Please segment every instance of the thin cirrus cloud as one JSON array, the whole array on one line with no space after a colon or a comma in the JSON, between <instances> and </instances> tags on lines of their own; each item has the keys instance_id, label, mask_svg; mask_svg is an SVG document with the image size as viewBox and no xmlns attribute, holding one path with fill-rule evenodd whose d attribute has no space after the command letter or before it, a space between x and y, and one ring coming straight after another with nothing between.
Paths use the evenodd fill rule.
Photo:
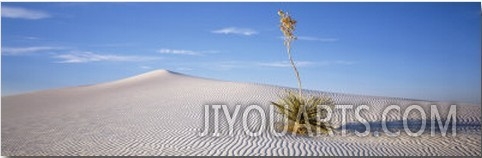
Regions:
<instances>
[{"instance_id":1,"label":"thin cirrus cloud","mask_svg":"<svg viewBox=\"0 0 482 158\"><path fill-rule=\"evenodd\" d=\"M339 60L335 60L333 61L323 61L318 63L318 64L323 66L332 65L352 65L356 63L352 61Z\"/></svg>"},{"instance_id":2,"label":"thin cirrus cloud","mask_svg":"<svg viewBox=\"0 0 482 158\"><path fill-rule=\"evenodd\" d=\"M335 42L339 40L335 38L321 38L306 36L299 36L296 38L300 40L311 41L327 42Z\"/></svg>"},{"instance_id":3,"label":"thin cirrus cloud","mask_svg":"<svg viewBox=\"0 0 482 158\"><path fill-rule=\"evenodd\" d=\"M35 46L33 47L5 47L1 50L2 55L7 55L11 56L20 55L25 55L33 53L49 51L60 50L65 49L64 47L60 47L44 46Z\"/></svg>"},{"instance_id":4,"label":"thin cirrus cloud","mask_svg":"<svg viewBox=\"0 0 482 158\"><path fill-rule=\"evenodd\" d=\"M253 35L258 34L258 32L252 29L246 28L228 27L226 28L224 28L216 30L211 31L212 33L219 34L231 34L240 35L249 36Z\"/></svg>"},{"instance_id":5,"label":"thin cirrus cloud","mask_svg":"<svg viewBox=\"0 0 482 158\"><path fill-rule=\"evenodd\" d=\"M56 63L80 63L99 62L103 61L122 62L126 62L130 61L131 62L140 61L144 61L160 59L159 57L138 56L126 56L122 55L104 54L100 54L92 52L73 52L66 54L62 54L54 56L54 58L60 59L62 59Z\"/></svg>"},{"instance_id":6,"label":"thin cirrus cloud","mask_svg":"<svg viewBox=\"0 0 482 158\"><path fill-rule=\"evenodd\" d=\"M183 55L191 55L196 56L208 54L218 53L218 51L197 51L181 49L171 49L163 48L158 50L158 52L162 54L166 54Z\"/></svg>"},{"instance_id":7,"label":"thin cirrus cloud","mask_svg":"<svg viewBox=\"0 0 482 158\"><path fill-rule=\"evenodd\" d=\"M204 69L208 69L220 71L223 71L235 69L255 69L260 67L281 68L287 68L291 67L290 61L276 61L272 62L250 61L237 61L233 60L231 61L204 62L182 63L176 63L177 66L182 67L194 67ZM354 62L342 60L334 60L332 61L316 61L318 62L310 61L296 61L295 63L298 68L303 67L318 67L323 66L346 65L350 65L355 64Z\"/></svg>"},{"instance_id":8,"label":"thin cirrus cloud","mask_svg":"<svg viewBox=\"0 0 482 158\"><path fill-rule=\"evenodd\" d=\"M354 63L355 62L340 60L337 60L333 61L322 61L318 62L306 61L296 61L295 64L298 67L318 66L322 66L339 65L353 65ZM289 61L279 61L277 62L272 62L262 63L258 63L259 66L274 67L290 67L292 66Z\"/></svg>"},{"instance_id":9,"label":"thin cirrus cloud","mask_svg":"<svg viewBox=\"0 0 482 158\"><path fill-rule=\"evenodd\" d=\"M291 67L291 66L290 62L286 61L281 61L277 62L272 62L262 63L258 63L259 66L274 67ZM295 62L296 66L301 67L311 66L315 65L315 63L310 61L299 61Z\"/></svg>"},{"instance_id":10,"label":"thin cirrus cloud","mask_svg":"<svg viewBox=\"0 0 482 158\"><path fill-rule=\"evenodd\" d=\"M158 52L162 54L169 54L186 55L201 55L201 52L189 50L177 49L170 49L162 48L164 49L160 49Z\"/></svg>"},{"instance_id":11,"label":"thin cirrus cloud","mask_svg":"<svg viewBox=\"0 0 482 158\"><path fill-rule=\"evenodd\" d=\"M307 36L297 36L296 38L297 40L310 41L325 42L335 42L340 40L336 38L322 38ZM278 37L281 39L284 39L284 37L282 36Z\"/></svg>"},{"instance_id":12,"label":"thin cirrus cloud","mask_svg":"<svg viewBox=\"0 0 482 158\"><path fill-rule=\"evenodd\" d=\"M18 7L2 6L1 11L1 17L7 18L24 19L31 20L35 20L47 18L51 17L51 15L45 12L36 10L32 10Z\"/></svg>"},{"instance_id":13,"label":"thin cirrus cloud","mask_svg":"<svg viewBox=\"0 0 482 158\"><path fill-rule=\"evenodd\" d=\"M139 66L139 68L148 70L149 69L154 69L152 67L143 65L144 66Z\"/></svg>"},{"instance_id":14,"label":"thin cirrus cloud","mask_svg":"<svg viewBox=\"0 0 482 158\"><path fill-rule=\"evenodd\" d=\"M27 36L23 37L24 39L29 40L37 40L41 38L38 37L30 36Z\"/></svg>"}]
</instances>

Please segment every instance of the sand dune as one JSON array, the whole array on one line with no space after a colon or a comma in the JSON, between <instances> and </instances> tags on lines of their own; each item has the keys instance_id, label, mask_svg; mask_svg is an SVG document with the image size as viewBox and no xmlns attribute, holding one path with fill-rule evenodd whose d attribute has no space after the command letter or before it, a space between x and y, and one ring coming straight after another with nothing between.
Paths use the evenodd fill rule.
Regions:
<instances>
[{"instance_id":1,"label":"sand dune","mask_svg":"<svg viewBox=\"0 0 482 158\"><path fill-rule=\"evenodd\" d=\"M441 116L447 116L448 107L453 104L457 104L457 135L453 138L449 133L445 138L439 134L432 136L427 131L419 137L412 137L402 133L400 137L389 137L383 134L358 137L352 133L361 127L351 112L346 122L342 122L339 110L335 111L332 122L340 133L342 125L347 127L348 136L343 137L339 135L311 137L286 135L282 137L276 137L267 132L258 137L251 137L245 134L240 121L236 121L234 136L228 136L226 121L221 117L220 127L222 133L220 137L206 136L202 137L198 135L203 128L204 105L224 104L230 107L239 104L243 107L254 104L267 108L271 101L275 101L285 88L267 85L221 81L188 76L164 70L158 70L129 78L102 84L42 91L12 96L2 97L2 155L209 155L402 155L470 155L481 156L481 148L480 105L459 103L422 101L399 98L353 95L306 90L304 94L331 96L337 104L350 104L356 107L363 104L368 105L371 109L361 114L374 127L371 132L378 131L383 109L392 104L400 105L402 110L415 103L430 111L430 105L434 104L438 105ZM387 116L392 129L400 128L400 120L395 112ZM257 115L250 115L251 126L255 128L261 123ZM411 125L417 125L421 120L419 115L413 114L409 116Z\"/></svg>"}]
</instances>

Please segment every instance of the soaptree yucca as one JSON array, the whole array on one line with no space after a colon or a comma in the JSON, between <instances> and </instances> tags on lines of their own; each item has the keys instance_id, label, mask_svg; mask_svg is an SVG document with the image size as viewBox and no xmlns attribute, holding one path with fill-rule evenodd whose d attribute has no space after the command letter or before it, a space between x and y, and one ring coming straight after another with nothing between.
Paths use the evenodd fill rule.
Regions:
<instances>
[{"instance_id":1,"label":"soaptree yucca","mask_svg":"<svg viewBox=\"0 0 482 158\"><path fill-rule=\"evenodd\" d=\"M333 106L333 102L331 98L320 96L313 96L305 98L302 93L302 87L299 72L293 59L291 52L291 44L296 38L294 33L296 22L289 14L279 10L278 13L280 17L280 29L284 36L284 44L286 47L289 60L294 71L298 82L298 94L294 93L291 91L287 91L285 95L280 97L280 100L276 102L272 102L278 109L278 111L288 119L288 124L285 124L285 128L288 128L288 131L299 134L306 134L310 132L329 133L333 128L329 123L320 121L326 117L329 109L320 108L320 105L325 105L330 108Z\"/></svg>"}]
</instances>

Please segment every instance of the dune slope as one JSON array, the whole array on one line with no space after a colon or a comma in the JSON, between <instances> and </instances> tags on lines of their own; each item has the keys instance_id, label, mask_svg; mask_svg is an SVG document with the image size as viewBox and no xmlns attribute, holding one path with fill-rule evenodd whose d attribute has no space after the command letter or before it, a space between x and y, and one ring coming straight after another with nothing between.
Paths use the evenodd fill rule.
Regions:
<instances>
[{"instance_id":1,"label":"dune slope","mask_svg":"<svg viewBox=\"0 0 482 158\"><path fill-rule=\"evenodd\" d=\"M42 91L12 96L2 97L2 155L173 155L472 155L481 156L480 105L456 103L422 101L399 98L341 94L316 91L305 91L305 94L316 95L325 95L333 98L336 104L366 105L371 108L361 114L373 127L369 136L363 137L354 136L354 131L363 127L353 116L353 111L349 111L347 120L343 123L340 111L335 111L332 122L337 129L335 133L340 133L342 125L347 128L347 135L309 137L288 135L280 137L273 136L268 131L257 137L250 137L242 131L241 110L235 124L234 136L229 136L224 114L220 113L220 129L222 133L220 137L206 136L198 136L204 125L204 105L227 105L231 108L238 104L243 108L255 104L267 109L271 101L276 101L285 88L267 85L219 81L188 76L164 70L158 70L129 78L95 85ZM389 113L390 128L402 131L399 137L389 137L381 133L377 135L371 133L378 132L383 108L393 104L400 105L402 110L413 104L420 105L429 112L432 104L436 104L442 117L447 116L448 107L453 104L457 104L457 134L454 138L450 133L444 137L439 133L430 137L430 126L421 137L413 137L406 135L400 125L399 113ZM410 116L410 124L419 128L419 122L424 120L414 111ZM259 115L250 115L250 126L254 129L260 126Z\"/></svg>"}]
</instances>

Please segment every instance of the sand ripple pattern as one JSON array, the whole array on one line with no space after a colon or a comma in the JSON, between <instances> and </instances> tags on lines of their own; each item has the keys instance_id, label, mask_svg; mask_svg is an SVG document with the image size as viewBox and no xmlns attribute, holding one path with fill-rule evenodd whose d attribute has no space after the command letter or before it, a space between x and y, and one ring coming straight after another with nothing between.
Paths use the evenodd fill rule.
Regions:
<instances>
[{"instance_id":1,"label":"sand ripple pattern","mask_svg":"<svg viewBox=\"0 0 482 158\"><path fill-rule=\"evenodd\" d=\"M204 105L224 104L232 108L237 104L242 106L241 112L248 106L255 104L267 109L270 102L278 99L278 95L286 88L259 84L228 82L193 77L163 70L159 70L126 79L97 85L50 90L6 97L2 97L2 155L11 156L74 155L90 156L97 155L235 155L261 156L280 155L303 156L320 156L347 155L351 156L376 155L405 156L413 155L422 156L426 155L447 156L481 156L481 148L480 105L412 100L408 99L331 93L306 90L305 94L331 96L337 104L368 105L371 109L361 114L365 119L376 127L381 118L381 113L385 107L394 104L402 106L402 111L410 105L417 104L428 110L432 104L438 105L441 116L446 116L448 107L453 104L457 104L457 134L454 138L449 134L445 138L438 132L433 138L428 131L419 137L409 137L399 127L398 113L392 113L388 117L392 124L391 128L401 131L401 136L389 137L381 133L379 137L371 134L365 137L358 137L353 134L361 125L353 116L353 111L349 112L346 122L342 122L340 111L335 111L332 123L339 128L336 132L341 132L341 126L347 127L347 136L320 136L312 138L288 135L277 137L267 132L257 137L250 137L242 130L241 113L237 119L233 136L228 136L228 126L223 114L220 115L220 129L222 133L220 137L206 136L202 137L198 135L203 128ZM261 122L258 115L249 115L250 128L254 130L260 128ZM419 128L420 115L411 115L411 124L415 129ZM380 130L375 128L372 132Z\"/></svg>"}]
</instances>

